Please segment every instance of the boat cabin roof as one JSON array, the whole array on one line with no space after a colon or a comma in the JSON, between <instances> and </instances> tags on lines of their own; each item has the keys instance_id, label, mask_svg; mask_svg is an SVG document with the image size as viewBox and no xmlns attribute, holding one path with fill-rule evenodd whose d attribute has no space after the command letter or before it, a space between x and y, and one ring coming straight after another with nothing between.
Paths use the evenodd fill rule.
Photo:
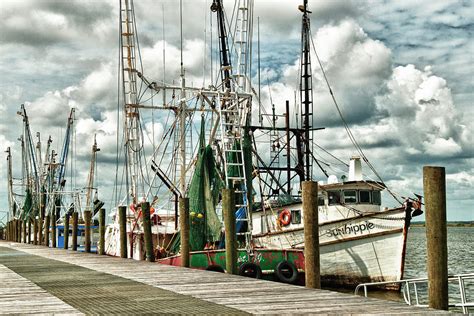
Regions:
<instances>
[{"instance_id":1,"label":"boat cabin roof","mask_svg":"<svg viewBox=\"0 0 474 316\"><path fill-rule=\"evenodd\" d=\"M341 182L329 184L320 185L320 189L326 191L334 190L353 189L362 189L382 191L386 188L382 182L372 181L365 181L361 180L359 181L353 181Z\"/></svg>"}]
</instances>

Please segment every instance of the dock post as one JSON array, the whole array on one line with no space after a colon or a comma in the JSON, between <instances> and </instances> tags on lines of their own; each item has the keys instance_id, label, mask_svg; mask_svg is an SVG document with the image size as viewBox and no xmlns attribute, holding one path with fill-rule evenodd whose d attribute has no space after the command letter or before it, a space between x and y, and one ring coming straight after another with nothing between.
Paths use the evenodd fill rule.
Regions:
<instances>
[{"instance_id":1,"label":"dock post","mask_svg":"<svg viewBox=\"0 0 474 316\"><path fill-rule=\"evenodd\" d=\"M56 217L55 213L54 211L51 217L51 227L52 233L51 231L52 248L56 248L57 244L57 234Z\"/></svg>"},{"instance_id":2,"label":"dock post","mask_svg":"<svg viewBox=\"0 0 474 316\"><path fill-rule=\"evenodd\" d=\"M100 255L104 255L105 253L105 209L103 208L102 207L99 211L99 245L98 254Z\"/></svg>"},{"instance_id":3,"label":"dock post","mask_svg":"<svg viewBox=\"0 0 474 316\"><path fill-rule=\"evenodd\" d=\"M36 245L38 244L38 218L35 217L34 219L33 226L34 224L33 229L34 234L33 239L33 244Z\"/></svg>"},{"instance_id":4,"label":"dock post","mask_svg":"<svg viewBox=\"0 0 474 316\"><path fill-rule=\"evenodd\" d=\"M91 251L91 219L92 214L91 211L84 211L85 231L85 251L86 253L90 253Z\"/></svg>"},{"instance_id":5,"label":"dock post","mask_svg":"<svg viewBox=\"0 0 474 316\"><path fill-rule=\"evenodd\" d=\"M189 242L190 234L189 211L189 198L179 197L179 220L180 228L181 250L180 248L181 256L181 267L190 267L190 247Z\"/></svg>"},{"instance_id":6,"label":"dock post","mask_svg":"<svg viewBox=\"0 0 474 316\"><path fill-rule=\"evenodd\" d=\"M17 242L18 238L18 231L17 226L18 228L18 221L20 220L15 219L13 222L13 227L14 225L13 230L14 232L13 241Z\"/></svg>"},{"instance_id":7,"label":"dock post","mask_svg":"<svg viewBox=\"0 0 474 316\"><path fill-rule=\"evenodd\" d=\"M26 243L27 241L27 220L23 220L22 223L22 233L23 243Z\"/></svg>"},{"instance_id":8,"label":"dock post","mask_svg":"<svg viewBox=\"0 0 474 316\"><path fill-rule=\"evenodd\" d=\"M146 260L150 262L154 262L155 260L155 256L154 256L152 235L151 228L150 210L150 206L149 202L143 202L141 205L143 221L144 237L145 242Z\"/></svg>"},{"instance_id":9,"label":"dock post","mask_svg":"<svg viewBox=\"0 0 474 316\"><path fill-rule=\"evenodd\" d=\"M70 215L66 214L64 216L64 249L68 249L69 247L69 216Z\"/></svg>"},{"instance_id":10,"label":"dock post","mask_svg":"<svg viewBox=\"0 0 474 316\"><path fill-rule=\"evenodd\" d=\"M50 221L50 216L48 215L45 216L44 229L44 245L47 247L49 247L49 231Z\"/></svg>"},{"instance_id":11,"label":"dock post","mask_svg":"<svg viewBox=\"0 0 474 316\"><path fill-rule=\"evenodd\" d=\"M318 204L318 183L314 181L304 181L302 184L302 203L304 222L304 239L305 245L304 249L305 263L305 283L307 288L321 288L320 275L320 262L319 239Z\"/></svg>"},{"instance_id":12,"label":"dock post","mask_svg":"<svg viewBox=\"0 0 474 316\"><path fill-rule=\"evenodd\" d=\"M423 180L425 203L426 231L427 249L428 290L429 298L429 307L444 310L448 310L448 268L447 261L448 257L447 248L446 204L446 194L445 171L445 167L423 166Z\"/></svg>"},{"instance_id":13,"label":"dock post","mask_svg":"<svg viewBox=\"0 0 474 316\"><path fill-rule=\"evenodd\" d=\"M125 206L120 206L118 207L119 215L119 219L120 239L120 248L121 258L127 258L127 230L126 219L127 207Z\"/></svg>"},{"instance_id":14,"label":"dock post","mask_svg":"<svg viewBox=\"0 0 474 316\"><path fill-rule=\"evenodd\" d=\"M229 274L237 274L237 248L236 233L235 210L235 197L233 189L222 189L222 206L224 218L225 232L225 242L226 264L226 272Z\"/></svg>"},{"instance_id":15,"label":"dock post","mask_svg":"<svg viewBox=\"0 0 474 316\"><path fill-rule=\"evenodd\" d=\"M40 216L38 220L38 245L42 245L43 241L43 218Z\"/></svg>"},{"instance_id":16,"label":"dock post","mask_svg":"<svg viewBox=\"0 0 474 316\"><path fill-rule=\"evenodd\" d=\"M31 242L31 232L32 234L31 227L31 219L29 216L27 219L28 223L27 227L28 226L27 242L29 245Z\"/></svg>"},{"instance_id":17,"label":"dock post","mask_svg":"<svg viewBox=\"0 0 474 316\"><path fill-rule=\"evenodd\" d=\"M72 224L72 249L73 251L77 251L77 244L78 226L78 214L75 210L72 214L73 223Z\"/></svg>"},{"instance_id":18,"label":"dock post","mask_svg":"<svg viewBox=\"0 0 474 316\"><path fill-rule=\"evenodd\" d=\"M23 222L22 220L18 220L17 227L17 242L21 243L22 233L22 222Z\"/></svg>"}]
</instances>

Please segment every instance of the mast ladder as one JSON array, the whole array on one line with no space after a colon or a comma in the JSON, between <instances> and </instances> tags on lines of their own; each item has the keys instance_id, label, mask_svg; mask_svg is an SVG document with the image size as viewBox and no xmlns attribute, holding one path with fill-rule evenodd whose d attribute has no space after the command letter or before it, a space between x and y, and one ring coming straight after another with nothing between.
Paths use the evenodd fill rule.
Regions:
<instances>
[{"instance_id":1,"label":"mast ladder","mask_svg":"<svg viewBox=\"0 0 474 316\"><path fill-rule=\"evenodd\" d=\"M245 231L237 232L237 236L244 236L246 249L250 252L252 226L251 215L247 195L247 177L245 171L245 161L244 152L242 148L243 144L244 135L245 117L247 116L248 108L245 104L239 101L238 93L231 96L219 93L218 98L218 103L221 104L220 111L220 120L223 160L227 187L235 189L236 197L236 208L244 211L244 217L235 219L237 223L247 224Z\"/></svg>"}]
</instances>

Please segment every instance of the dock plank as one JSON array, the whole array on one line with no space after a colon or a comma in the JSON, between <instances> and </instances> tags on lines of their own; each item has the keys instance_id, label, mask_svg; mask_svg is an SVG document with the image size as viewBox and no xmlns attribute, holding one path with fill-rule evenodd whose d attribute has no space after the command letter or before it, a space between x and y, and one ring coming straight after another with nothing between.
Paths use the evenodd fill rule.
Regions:
<instances>
[{"instance_id":1,"label":"dock plank","mask_svg":"<svg viewBox=\"0 0 474 316\"><path fill-rule=\"evenodd\" d=\"M162 298L168 305L179 304L180 297L174 297L173 294L181 295L212 306L220 306L222 315L225 308L229 308L230 313L271 314L310 314L314 313L349 314L443 314L447 312L404 305L403 303L386 301L324 290L316 290L303 287L261 280L250 279L238 276L207 271L188 269L128 259L75 252L68 250L48 248L26 244L0 242L0 247L7 247L26 254L84 268L94 272L114 276L166 291ZM198 309L189 306L174 310L181 314L195 314ZM145 305L154 300L145 296L138 300ZM72 281L77 276L71 275L67 280ZM0 272L0 280L6 279ZM101 289L101 285L95 285L95 289ZM151 305L144 309L150 312ZM86 310L87 314L94 310Z\"/></svg>"}]
</instances>

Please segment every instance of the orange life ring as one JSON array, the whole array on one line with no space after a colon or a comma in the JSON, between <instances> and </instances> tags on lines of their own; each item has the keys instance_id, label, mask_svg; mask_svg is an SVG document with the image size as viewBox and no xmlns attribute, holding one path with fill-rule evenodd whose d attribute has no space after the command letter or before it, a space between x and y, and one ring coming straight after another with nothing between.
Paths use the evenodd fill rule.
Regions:
<instances>
[{"instance_id":1,"label":"orange life ring","mask_svg":"<svg viewBox=\"0 0 474 316\"><path fill-rule=\"evenodd\" d=\"M280 222L282 226L286 226L290 224L291 220L291 213L288 209L284 209L286 210L281 211L279 215L279 222Z\"/></svg>"}]
</instances>

